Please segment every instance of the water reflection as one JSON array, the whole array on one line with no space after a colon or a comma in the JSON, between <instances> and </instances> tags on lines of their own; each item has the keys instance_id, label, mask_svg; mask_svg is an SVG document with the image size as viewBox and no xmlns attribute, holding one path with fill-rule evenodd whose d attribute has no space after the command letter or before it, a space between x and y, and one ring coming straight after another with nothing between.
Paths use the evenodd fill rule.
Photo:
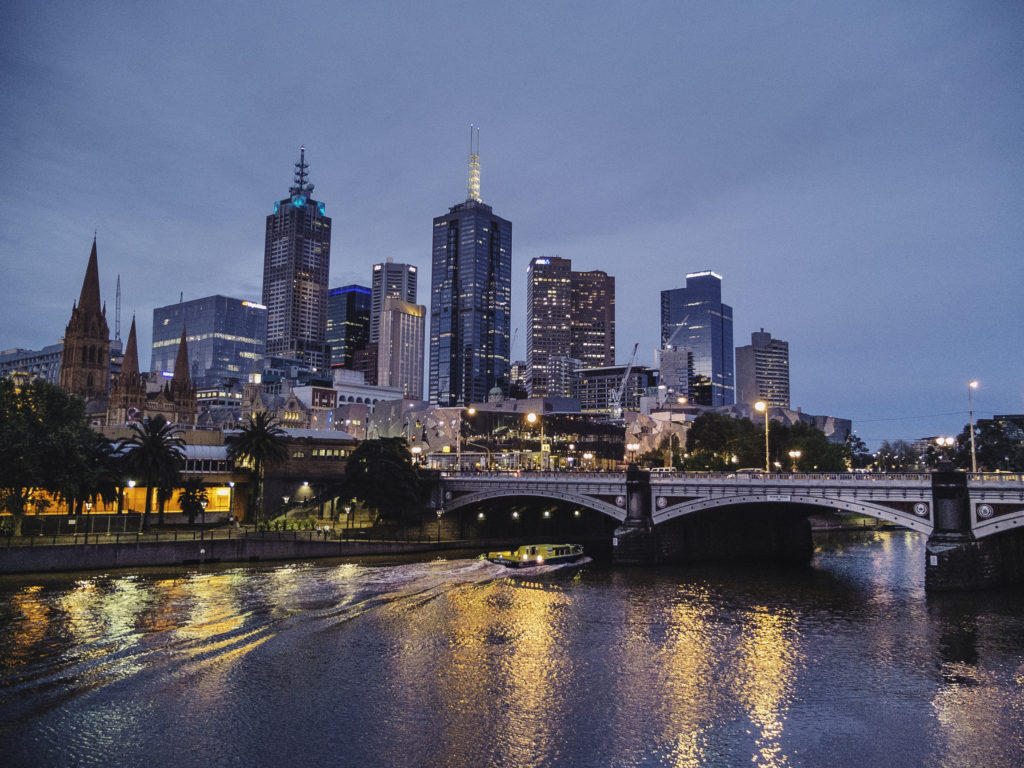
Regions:
<instances>
[{"instance_id":1,"label":"water reflection","mask_svg":"<svg viewBox=\"0 0 1024 768\"><path fill-rule=\"evenodd\" d=\"M383 567L359 563L200 569L126 575L0 580L0 718L6 765L273 764L348 765L701 766L913 766L1024 765L1024 623L1019 592L963 597L923 596L921 537L878 533L818 546L813 569L797 572L739 568L542 570L518 574L472 560L413 562Z\"/></svg>"}]
</instances>

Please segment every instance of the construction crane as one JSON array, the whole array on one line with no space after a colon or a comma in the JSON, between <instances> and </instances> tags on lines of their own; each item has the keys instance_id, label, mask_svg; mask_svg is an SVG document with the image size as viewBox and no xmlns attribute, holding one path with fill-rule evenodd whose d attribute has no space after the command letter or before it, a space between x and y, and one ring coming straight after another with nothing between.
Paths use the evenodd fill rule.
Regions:
<instances>
[{"instance_id":1,"label":"construction crane","mask_svg":"<svg viewBox=\"0 0 1024 768\"><path fill-rule=\"evenodd\" d=\"M622 402L623 398L630 374L632 370L639 345L639 343L636 343L622 379L618 386L610 392L610 398L612 418L617 420L622 418Z\"/></svg>"}]
</instances>

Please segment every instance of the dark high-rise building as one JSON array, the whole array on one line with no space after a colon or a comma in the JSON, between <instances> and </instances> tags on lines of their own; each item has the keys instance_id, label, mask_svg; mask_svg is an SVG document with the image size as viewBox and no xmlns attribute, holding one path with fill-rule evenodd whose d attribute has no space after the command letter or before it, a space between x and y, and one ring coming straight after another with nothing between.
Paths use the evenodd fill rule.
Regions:
<instances>
[{"instance_id":1,"label":"dark high-rise building","mask_svg":"<svg viewBox=\"0 0 1024 768\"><path fill-rule=\"evenodd\" d=\"M510 364L511 246L511 223L493 213L492 207L481 202L479 194L479 158L471 144L468 198L433 220L432 274L430 316L429 401L440 406L458 406L485 401L492 388L507 390Z\"/></svg>"},{"instance_id":2,"label":"dark high-rise building","mask_svg":"<svg viewBox=\"0 0 1024 768\"><path fill-rule=\"evenodd\" d=\"M584 369L614 365L615 342L614 278L601 271L576 272L571 269L571 260L555 257L541 257L531 260L527 277L527 388L532 396L568 396L568 392L562 384L552 387L551 361L557 358L579 361ZM566 381L563 373L558 378L559 382Z\"/></svg>"},{"instance_id":3,"label":"dark high-rise building","mask_svg":"<svg viewBox=\"0 0 1024 768\"><path fill-rule=\"evenodd\" d=\"M527 320L526 349L527 359L526 388L532 397L565 396L564 392L554 392L549 385L551 358L569 356L572 345L572 279L571 260L555 256L534 258L530 262L527 273Z\"/></svg>"},{"instance_id":4,"label":"dark high-rise building","mask_svg":"<svg viewBox=\"0 0 1024 768\"><path fill-rule=\"evenodd\" d=\"M276 202L273 213L267 217L263 279L263 303L267 308L266 355L304 361L314 370L324 370L330 360L326 341L328 280L330 263L331 219L326 216L324 204L311 198L314 186L309 184L303 146L296 168L294 186L290 188L290 197Z\"/></svg>"},{"instance_id":5,"label":"dark high-rise building","mask_svg":"<svg viewBox=\"0 0 1024 768\"><path fill-rule=\"evenodd\" d=\"M752 405L757 401L764 401L770 406L788 409L790 405L790 382L788 342L772 338L770 333L766 333L763 328L758 332L751 333L751 345L735 348L736 376L736 402Z\"/></svg>"},{"instance_id":6,"label":"dark high-rise building","mask_svg":"<svg viewBox=\"0 0 1024 768\"><path fill-rule=\"evenodd\" d=\"M265 353L265 336L267 324L267 308L255 302L219 295L215 295L157 308L153 312L152 349L150 371L156 374L168 374L175 369L182 331L187 328L189 357L188 364L191 383L199 387L210 387L229 382L245 382L249 374L259 370Z\"/></svg>"},{"instance_id":7,"label":"dark high-rise building","mask_svg":"<svg viewBox=\"0 0 1024 768\"><path fill-rule=\"evenodd\" d=\"M414 265L395 263L389 257L384 263L374 264L371 289L372 293L369 339L370 343L378 343L380 316L384 308L385 299L394 298L410 304L416 304L418 270Z\"/></svg>"},{"instance_id":8,"label":"dark high-rise building","mask_svg":"<svg viewBox=\"0 0 1024 768\"><path fill-rule=\"evenodd\" d=\"M661 291L661 340L663 349L689 350L691 372L687 396L695 403L710 406L730 405L734 400L732 308L721 302L721 276L711 271L686 274L686 287Z\"/></svg>"},{"instance_id":9,"label":"dark high-rise building","mask_svg":"<svg viewBox=\"0 0 1024 768\"><path fill-rule=\"evenodd\" d=\"M331 367L353 368L354 353L365 348L369 342L371 307L371 288L355 284L329 290L328 297L327 341L331 351L330 362Z\"/></svg>"},{"instance_id":10,"label":"dark high-rise building","mask_svg":"<svg viewBox=\"0 0 1024 768\"><path fill-rule=\"evenodd\" d=\"M572 341L570 357L581 361L584 369L615 365L615 278L600 270L572 273Z\"/></svg>"}]
</instances>

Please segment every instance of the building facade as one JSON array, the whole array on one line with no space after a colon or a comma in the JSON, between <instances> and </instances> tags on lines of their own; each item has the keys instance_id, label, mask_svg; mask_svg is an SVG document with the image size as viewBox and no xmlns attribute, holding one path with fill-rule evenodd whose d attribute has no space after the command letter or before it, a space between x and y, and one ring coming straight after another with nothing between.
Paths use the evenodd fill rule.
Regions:
<instances>
[{"instance_id":1,"label":"building facade","mask_svg":"<svg viewBox=\"0 0 1024 768\"><path fill-rule=\"evenodd\" d=\"M788 409L790 405L790 379L788 342L773 338L763 328L758 332L751 333L751 345L735 348L736 378L736 402L751 405L758 401L764 401L770 406Z\"/></svg>"},{"instance_id":2,"label":"building facade","mask_svg":"<svg viewBox=\"0 0 1024 768\"><path fill-rule=\"evenodd\" d=\"M615 364L615 278L600 270L572 272L571 310L572 322L572 332L570 356L581 361L583 368L610 366Z\"/></svg>"},{"instance_id":3,"label":"building facade","mask_svg":"<svg viewBox=\"0 0 1024 768\"><path fill-rule=\"evenodd\" d=\"M685 349L690 351L692 369L686 395L693 403L710 406L730 405L735 401L733 358L733 319L732 308L721 301L721 276L711 271L686 274L686 287L661 291L661 349Z\"/></svg>"},{"instance_id":4,"label":"building facade","mask_svg":"<svg viewBox=\"0 0 1024 768\"><path fill-rule=\"evenodd\" d=\"M566 397L564 376L557 385L553 383L552 361L556 358L579 360L583 369L614 365L615 337L614 278L601 271L576 272L572 270L571 260L558 257L541 257L531 260L527 275L527 389L531 397L551 396Z\"/></svg>"},{"instance_id":5,"label":"building facade","mask_svg":"<svg viewBox=\"0 0 1024 768\"><path fill-rule=\"evenodd\" d=\"M614 394L621 386L622 392L620 406L623 411L639 411L641 397L658 384L657 371L641 366L620 365L581 370L572 385L571 396L579 400L580 409L583 413L596 414L611 413L614 409ZM623 383L628 370L628 376Z\"/></svg>"},{"instance_id":6,"label":"building facade","mask_svg":"<svg viewBox=\"0 0 1024 768\"><path fill-rule=\"evenodd\" d=\"M25 375L29 380L40 379L59 386L63 343L58 343L44 347L42 350L28 350L17 348L0 352L0 378L8 378L18 375Z\"/></svg>"},{"instance_id":7,"label":"building facade","mask_svg":"<svg viewBox=\"0 0 1024 768\"><path fill-rule=\"evenodd\" d=\"M265 352L265 337L267 325L267 308L255 302L219 295L215 295L154 309L150 371L157 375L172 371L177 360L179 341L183 329L188 328L189 374L196 387L213 387L234 382L244 382L250 373L260 369Z\"/></svg>"},{"instance_id":8,"label":"building facade","mask_svg":"<svg viewBox=\"0 0 1024 768\"><path fill-rule=\"evenodd\" d=\"M388 296L384 301L380 317L379 336L377 343L377 372L376 383L383 387L397 387L401 389L405 398L421 400L423 396L424 348L426 307Z\"/></svg>"},{"instance_id":9,"label":"building facade","mask_svg":"<svg viewBox=\"0 0 1024 768\"><path fill-rule=\"evenodd\" d=\"M550 385L551 358L569 356L572 345L572 279L571 260L555 256L534 258L530 262L527 272L527 323L526 346L527 362L526 387L531 397L543 397L554 394Z\"/></svg>"},{"instance_id":10,"label":"building facade","mask_svg":"<svg viewBox=\"0 0 1024 768\"><path fill-rule=\"evenodd\" d=\"M452 206L448 213L433 220L430 322L429 401L440 406L457 406L486 400L489 391L496 386L504 390L508 387L510 356L512 225L509 221L498 216L479 198L479 158L471 153L469 194L465 202Z\"/></svg>"},{"instance_id":11,"label":"building facade","mask_svg":"<svg viewBox=\"0 0 1024 768\"><path fill-rule=\"evenodd\" d=\"M371 292L371 305L369 339L369 343L377 343L379 336L380 315L384 310L385 299L390 297L415 305L417 301L417 285L418 271L416 267L408 264L395 263L389 257L385 262L373 265Z\"/></svg>"},{"instance_id":12,"label":"building facade","mask_svg":"<svg viewBox=\"0 0 1024 768\"><path fill-rule=\"evenodd\" d=\"M273 213L267 217L266 226L262 303L267 309L266 354L306 361L315 371L325 369L329 362L329 352L326 341L328 280L330 263L331 219L326 216L324 204L311 198L314 186L309 184L303 146L296 168L294 185L290 189L290 197L277 202Z\"/></svg>"},{"instance_id":13,"label":"building facade","mask_svg":"<svg viewBox=\"0 0 1024 768\"><path fill-rule=\"evenodd\" d=\"M332 368L338 367L351 368L356 352L366 347L369 342L372 292L370 288L353 284L329 290L328 297L327 340L330 349L330 364Z\"/></svg>"}]
</instances>

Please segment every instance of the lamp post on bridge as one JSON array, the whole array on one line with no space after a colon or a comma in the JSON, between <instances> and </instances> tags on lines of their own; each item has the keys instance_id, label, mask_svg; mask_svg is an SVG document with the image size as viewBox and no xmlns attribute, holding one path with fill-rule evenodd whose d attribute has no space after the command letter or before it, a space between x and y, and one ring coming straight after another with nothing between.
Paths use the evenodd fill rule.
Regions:
<instances>
[{"instance_id":1,"label":"lamp post on bridge","mask_svg":"<svg viewBox=\"0 0 1024 768\"><path fill-rule=\"evenodd\" d=\"M975 431L973 415L973 404L972 391L978 387L979 383L977 380L971 380L968 385L969 407L969 421L970 435L971 457L971 472L976 474L977 470L975 439Z\"/></svg>"},{"instance_id":2,"label":"lamp post on bridge","mask_svg":"<svg viewBox=\"0 0 1024 768\"><path fill-rule=\"evenodd\" d=\"M769 440L769 425L768 404L763 401L759 401L754 404L755 411L764 412L765 422L764 430L765 434L765 471L770 473Z\"/></svg>"}]
</instances>

